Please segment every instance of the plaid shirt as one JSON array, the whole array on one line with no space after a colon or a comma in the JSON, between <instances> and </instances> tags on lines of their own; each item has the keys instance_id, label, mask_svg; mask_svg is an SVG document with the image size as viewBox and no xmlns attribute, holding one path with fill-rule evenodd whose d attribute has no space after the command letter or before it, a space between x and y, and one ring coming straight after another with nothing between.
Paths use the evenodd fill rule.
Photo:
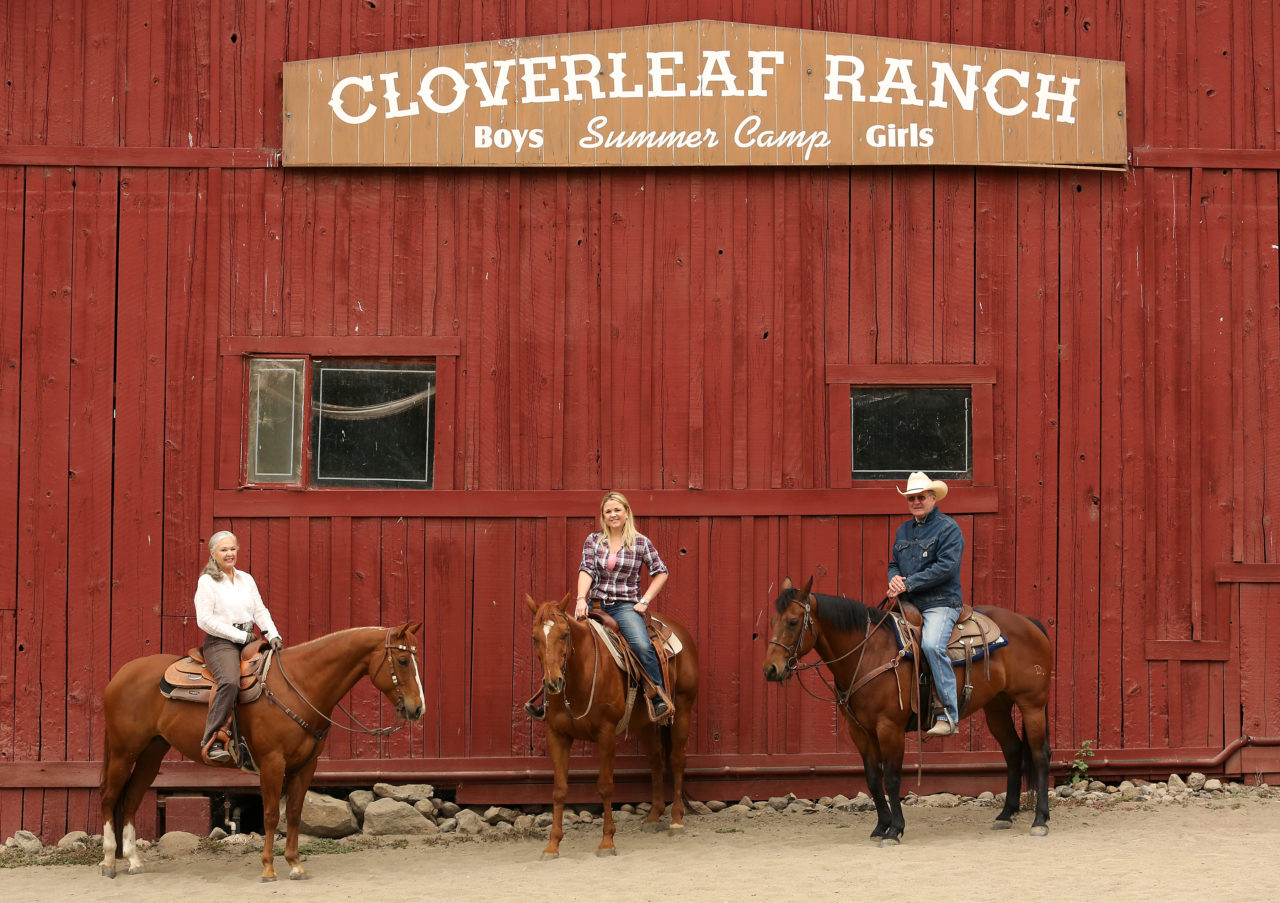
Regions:
<instances>
[{"instance_id":1,"label":"plaid shirt","mask_svg":"<svg viewBox=\"0 0 1280 903\"><path fill-rule=\"evenodd\" d=\"M592 584L589 595L591 600L603 605L627 602L639 604L641 597L639 588L641 564L647 565L650 577L669 571L651 541L644 535L637 533L634 549L627 549L624 544L618 552L616 564L612 570L606 567L609 549L603 533L597 532L588 536L584 543L582 559L579 570L590 575Z\"/></svg>"}]
</instances>

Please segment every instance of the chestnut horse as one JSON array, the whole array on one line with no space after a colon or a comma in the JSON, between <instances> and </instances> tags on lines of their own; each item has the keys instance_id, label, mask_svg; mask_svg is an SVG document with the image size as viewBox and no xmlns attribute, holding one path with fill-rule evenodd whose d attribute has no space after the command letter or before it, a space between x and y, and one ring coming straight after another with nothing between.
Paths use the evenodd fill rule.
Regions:
<instances>
[{"instance_id":1,"label":"chestnut horse","mask_svg":"<svg viewBox=\"0 0 1280 903\"><path fill-rule=\"evenodd\" d=\"M762 668L767 681L782 682L807 665L798 665L799 658L814 649L832 674L837 702L851 738L863 758L866 780L879 817L870 839L896 845L906 828L899 799L906 730L912 714L908 699L912 664L898 662L898 644L887 613L842 597L811 593L812 577L804 589L797 589L785 578L771 618L771 637ZM989 729L1000 746L1007 766L1006 797L992 828L1008 828L1020 805L1022 777L1034 773L1037 800L1031 834L1039 836L1047 833L1050 750L1046 717L1054 655L1045 629L1038 621L1002 608L984 607L979 609L995 621L1009 644L991 652L989 666L980 663L973 668L971 697L962 718L982 708ZM1021 713L1023 733L1020 739L1011 713L1015 704Z\"/></svg>"},{"instance_id":2,"label":"chestnut horse","mask_svg":"<svg viewBox=\"0 0 1280 903\"><path fill-rule=\"evenodd\" d=\"M416 655L416 634L422 624L412 623L393 628L367 627L344 630L276 653L267 677L266 692L254 702L239 706L238 723L259 769L264 821L261 881L275 881L274 845L282 788L287 795L285 856L293 879L306 877L297 848L302 804L323 749L332 711L362 676L367 676L394 706L401 719L418 720L425 708ZM129 875L144 871L136 840L134 814L171 747L198 763L208 706L165 698L158 689L163 673L179 656L160 654L137 659L123 665L107 686L104 695L106 730L101 790L104 856L100 874L114 879L117 848L129 861ZM388 728L368 733L388 733Z\"/></svg>"},{"instance_id":3,"label":"chestnut horse","mask_svg":"<svg viewBox=\"0 0 1280 903\"><path fill-rule=\"evenodd\" d=\"M603 805L603 837L596 855L617 855L613 838L616 831L611 809L616 741L619 723L626 712L627 679L594 629L566 613L572 596L539 604L526 594L525 601L533 616L532 640L543 671L548 752L554 768L553 821L549 842L541 858L556 859L563 834L563 810L567 795L570 747L575 739L595 742L599 749L598 792ZM685 749L699 683L698 653L692 637L684 627L665 614L659 619L670 627L684 648L669 663L671 685L666 688L675 706L670 725L661 727L650 720L644 700L638 692L627 729L638 736L651 769L653 806L642 824L646 830L656 830L665 809L664 764L670 768L674 789L669 829L683 829Z\"/></svg>"}]
</instances>

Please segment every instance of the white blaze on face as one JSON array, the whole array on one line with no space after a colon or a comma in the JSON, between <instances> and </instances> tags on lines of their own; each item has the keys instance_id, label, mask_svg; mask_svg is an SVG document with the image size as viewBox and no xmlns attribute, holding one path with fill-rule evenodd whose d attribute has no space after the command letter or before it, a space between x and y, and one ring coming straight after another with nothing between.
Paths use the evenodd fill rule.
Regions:
<instances>
[{"instance_id":1,"label":"white blaze on face","mask_svg":"<svg viewBox=\"0 0 1280 903\"><path fill-rule=\"evenodd\" d=\"M543 625L544 636L549 640L550 633L554 625L554 620L546 620Z\"/></svg>"},{"instance_id":2,"label":"white blaze on face","mask_svg":"<svg viewBox=\"0 0 1280 903\"><path fill-rule=\"evenodd\" d=\"M423 686L420 679L419 668L415 653L411 653L411 661L413 669L413 673L419 696L425 707L425 694Z\"/></svg>"}]
</instances>

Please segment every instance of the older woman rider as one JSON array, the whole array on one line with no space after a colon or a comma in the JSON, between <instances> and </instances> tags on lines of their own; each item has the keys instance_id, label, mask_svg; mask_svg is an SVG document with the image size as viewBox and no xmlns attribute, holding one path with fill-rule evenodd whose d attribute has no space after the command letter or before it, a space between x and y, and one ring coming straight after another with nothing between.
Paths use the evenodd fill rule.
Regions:
<instances>
[{"instance_id":1,"label":"older woman rider","mask_svg":"<svg viewBox=\"0 0 1280 903\"><path fill-rule=\"evenodd\" d=\"M194 600L197 624L206 634L203 650L206 663L215 680L215 691L211 701L201 748L208 746L207 757L211 764L222 764L231 760L231 755L220 740L209 745L209 739L229 720L239 689L241 649L254 639L252 628L256 622L276 652L283 647L282 639L250 573L235 568L239 547L235 534L222 530L210 537L208 544L210 557L199 579Z\"/></svg>"}]
</instances>

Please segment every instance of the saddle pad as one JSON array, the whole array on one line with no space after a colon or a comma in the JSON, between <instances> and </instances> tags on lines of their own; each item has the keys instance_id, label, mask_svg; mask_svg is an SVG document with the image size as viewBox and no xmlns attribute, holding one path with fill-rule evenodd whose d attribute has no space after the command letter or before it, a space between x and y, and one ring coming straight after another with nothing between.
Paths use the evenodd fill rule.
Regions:
<instances>
[{"instance_id":1,"label":"saddle pad","mask_svg":"<svg viewBox=\"0 0 1280 903\"><path fill-rule=\"evenodd\" d=\"M609 630L597 621L589 619L588 623L599 636L604 640L615 663L622 670L626 670L626 665L619 644L623 641L620 635ZM662 643L668 654L668 658L673 657L681 651L682 645L678 637L672 634Z\"/></svg>"},{"instance_id":2,"label":"saddle pad","mask_svg":"<svg viewBox=\"0 0 1280 903\"><path fill-rule=\"evenodd\" d=\"M956 624L947 647L948 656L953 663L960 664L967 660L976 661L981 660L988 651L993 651L1008 644L1008 640L989 617L975 610L971 618ZM905 647L903 636L905 629L899 616L894 614L894 625L900 650ZM908 650L903 658L913 659L912 653Z\"/></svg>"}]
</instances>

